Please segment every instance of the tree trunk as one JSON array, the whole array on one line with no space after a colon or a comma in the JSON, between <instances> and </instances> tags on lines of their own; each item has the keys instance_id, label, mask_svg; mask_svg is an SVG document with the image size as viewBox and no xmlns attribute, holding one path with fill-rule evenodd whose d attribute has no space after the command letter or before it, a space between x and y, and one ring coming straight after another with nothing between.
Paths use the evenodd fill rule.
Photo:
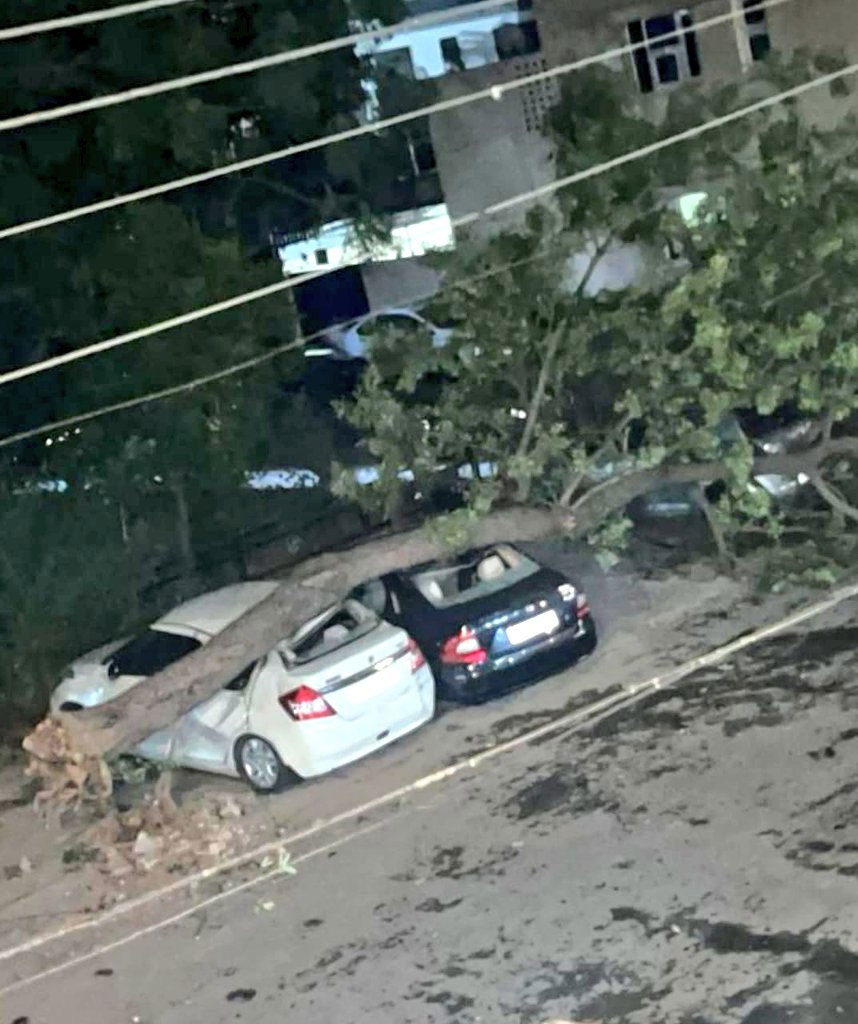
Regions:
<instances>
[{"instance_id":1,"label":"tree trunk","mask_svg":"<svg viewBox=\"0 0 858 1024\"><path fill-rule=\"evenodd\" d=\"M195 571L195 558L193 548L190 523L190 515L184 482L179 478L172 478L169 482L169 487L174 497L176 505L176 522L178 547L183 575L190 580L193 576Z\"/></svg>"},{"instance_id":2,"label":"tree trunk","mask_svg":"<svg viewBox=\"0 0 858 1024\"><path fill-rule=\"evenodd\" d=\"M348 550L319 555L300 564L284 578L274 593L235 622L210 643L103 707L56 716L74 752L96 757L112 751L127 749L154 731L172 724L185 712L220 689L251 662L265 654L305 622L367 579L438 557L446 553L421 528L364 542ZM476 525L472 539L474 546L510 541L531 541L558 534L587 535L609 514L625 507L633 498L670 483L705 483L727 476L727 468L721 461L641 470L594 486L568 508L545 509L516 507L490 513ZM812 477L823 461L833 455L858 455L858 437L826 440L803 452L762 457L754 463L753 474L771 473L795 476L801 471Z\"/></svg>"}]
</instances>

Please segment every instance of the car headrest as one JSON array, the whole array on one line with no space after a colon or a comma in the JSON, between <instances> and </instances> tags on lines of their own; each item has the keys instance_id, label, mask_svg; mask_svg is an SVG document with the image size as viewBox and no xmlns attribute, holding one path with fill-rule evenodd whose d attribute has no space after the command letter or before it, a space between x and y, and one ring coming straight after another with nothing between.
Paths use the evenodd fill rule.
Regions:
<instances>
[{"instance_id":1,"label":"car headrest","mask_svg":"<svg viewBox=\"0 0 858 1024\"><path fill-rule=\"evenodd\" d=\"M443 602L444 598L444 593L439 583L434 578L421 581L419 588L425 597L431 602L437 604Z\"/></svg>"},{"instance_id":2,"label":"car headrest","mask_svg":"<svg viewBox=\"0 0 858 1024\"><path fill-rule=\"evenodd\" d=\"M492 554L481 560L477 567L477 576L480 581L485 582L497 579L508 570L502 558L496 554Z\"/></svg>"},{"instance_id":3,"label":"car headrest","mask_svg":"<svg viewBox=\"0 0 858 1024\"><path fill-rule=\"evenodd\" d=\"M349 630L343 625L339 624L335 624L324 629L322 638L324 643L331 643L346 639L349 634Z\"/></svg>"}]
</instances>

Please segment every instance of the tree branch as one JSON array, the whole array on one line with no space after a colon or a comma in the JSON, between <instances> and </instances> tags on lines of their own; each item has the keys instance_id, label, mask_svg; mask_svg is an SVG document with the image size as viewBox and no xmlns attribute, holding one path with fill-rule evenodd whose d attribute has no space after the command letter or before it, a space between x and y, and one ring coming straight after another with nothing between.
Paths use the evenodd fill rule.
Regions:
<instances>
[{"instance_id":1,"label":"tree branch","mask_svg":"<svg viewBox=\"0 0 858 1024\"><path fill-rule=\"evenodd\" d=\"M516 455L520 457L527 454L535 431L548 380L558 348L560 339L566 328L565 321L554 328L549 336L546 353L542 363L535 388L527 412L525 427L517 448Z\"/></svg>"},{"instance_id":2,"label":"tree branch","mask_svg":"<svg viewBox=\"0 0 858 1024\"><path fill-rule=\"evenodd\" d=\"M584 291L597 267L608 250L614 239L613 232L608 232L601 241L597 244L586 270L575 290L575 296L579 297L583 295Z\"/></svg>"},{"instance_id":3,"label":"tree branch","mask_svg":"<svg viewBox=\"0 0 858 1024\"><path fill-rule=\"evenodd\" d=\"M705 492L704 486L702 484L697 487L695 494L696 502L704 517L714 540L720 561L725 565L731 565L733 560L727 545L723 529L714 512L711 504Z\"/></svg>"},{"instance_id":4,"label":"tree branch","mask_svg":"<svg viewBox=\"0 0 858 1024\"><path fill-rule=\"evenodd\" d=\"M858 510L841 495L836 489L826 482L820 473L810 474L810 482L817 492L832 509L845 517L858 523Z\"/></svg>"}]
</instances>

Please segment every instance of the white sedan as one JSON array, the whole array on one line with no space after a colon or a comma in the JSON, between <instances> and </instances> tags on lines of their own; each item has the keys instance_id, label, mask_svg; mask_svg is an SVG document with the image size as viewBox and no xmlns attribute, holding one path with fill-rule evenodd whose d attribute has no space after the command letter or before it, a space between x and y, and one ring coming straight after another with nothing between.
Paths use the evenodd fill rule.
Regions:
<instances>
[{"instance_id":1,"label":"white sedan","mask_svg":"<svg viewBox=\"0 0 858 1024\"><path fill-rule=\"evenodd\" d=\"M246 668L222 690L187 712L177 723L148 737L133 752L148 759L243 778L258 792L272 792L294 779L319 775L367 755L417 728L434 716L435 680L418 647L406 632L387 623L355 601L347 600L307 623L295 635ZM105 703L200 647L275 590L273 581L227 586L183 603L136 637L100 648L70 664L50 700L53 711L72 711Z\"/></svg>"},{"instance_id":2,"label":"white sedan","mask_svg":"<svg viewBox=\"0 0 858 1024\"><path fill-rule=\"evenodd\" d=\"M346 326L329 328L325 344L308 346L305 350L305 356L325 356L342 359L366 359L370 338L386 330L395 329L409 336L422 336L430 340L434 348L440 348L448 343L452 333L450 329L437 327L413 310L402 308L392 308L370 313Z\"/></svg>"}]
</instances>

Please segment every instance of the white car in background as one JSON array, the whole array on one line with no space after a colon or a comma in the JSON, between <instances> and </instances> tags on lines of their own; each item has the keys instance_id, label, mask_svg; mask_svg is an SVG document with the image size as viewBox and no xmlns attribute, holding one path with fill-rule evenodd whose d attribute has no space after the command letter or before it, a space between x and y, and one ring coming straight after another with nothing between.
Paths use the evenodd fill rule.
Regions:
<instances>
[{"instance_id":1,"label":"white car in background","mask_svg":"<svg viewBox=\"0 0 858 1024\"><path fill-rule=\"evenodd\" d=\"M368 754L421 726L435 715L435 682L421 651L405 631L387 623L355 601L347 600L309 621L295 635L246 668L223 689L186 713L177 723L150 736L132 751L143 758L243 778L258 792L274 792L291 780L323 774ZM70 664L51 698L51 711L73 711L106 703L209 641L276 588L274 581L230 585L181 604L136 637L102 647Z\"/></svg>"},{"instance_id":2,"label":"white car in background","mask_svg":"<svg viewBox=\"0 0 858 1024\"><path fill-rule=\"evenodd\" d=\"M333 327L328 330L323 343L310 345L305 350L305 356L324 356L341 359L367 359L370 336L391 329L405 332L407 336L422 335L431 340L433 347L440 348L448 343L452 334L450 329L438 327L413 310L405 308L390 308L368 314L346 326Z\"/></svg>"}]
</instances>

